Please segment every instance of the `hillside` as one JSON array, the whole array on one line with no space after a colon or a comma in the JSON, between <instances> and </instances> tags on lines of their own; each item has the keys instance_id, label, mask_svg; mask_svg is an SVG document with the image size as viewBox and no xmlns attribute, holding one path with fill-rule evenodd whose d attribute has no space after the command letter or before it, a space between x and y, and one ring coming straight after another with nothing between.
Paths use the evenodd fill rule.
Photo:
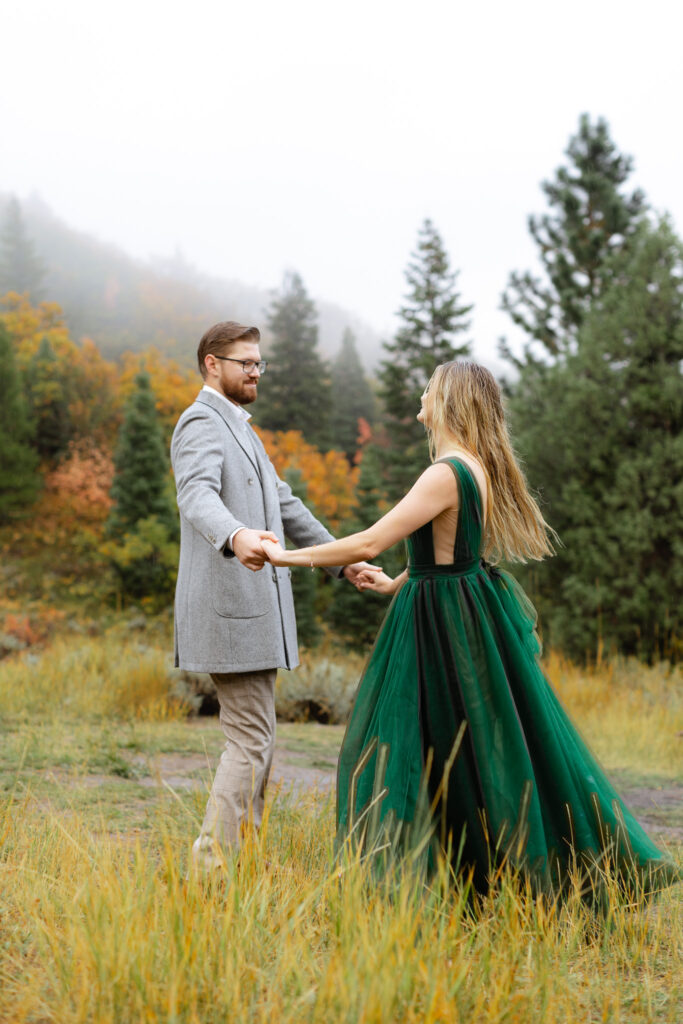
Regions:
<instances>
[{"instance_id":1,"label":"hillside","mask_svg":"<svg viewBox=\"0 0 683 1024\"><path fill-rule=\"evenodd\" d=\"M46 270L41 297L61 304L74 337L90 336L107 357L116 357L126 350L136 351L154 345L186 364L193 364L197 341L208 325L222 319L234 319L263 326L271 295L270 291L238 281L223 279L199 273L180 257L146 262L136 260L117 247L69 227L39 198L33 197L21 203L24 220L39 257ZM344 329L350 327L356 335L358 347L366 367L371 370L380 357L381 340L375 331L352 313L324 301L318 301L321 352L329 358L337 352ZM8 195L0 192L0 224L4 219ZM264 350L268 348L268 335L264 330Z\"/></svg>"}]
</instances>

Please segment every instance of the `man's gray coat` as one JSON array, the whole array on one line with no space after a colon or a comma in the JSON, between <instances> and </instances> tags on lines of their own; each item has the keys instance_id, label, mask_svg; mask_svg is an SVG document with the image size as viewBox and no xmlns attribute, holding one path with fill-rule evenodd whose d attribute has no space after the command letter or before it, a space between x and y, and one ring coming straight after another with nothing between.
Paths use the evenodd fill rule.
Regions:
<instances>
[{"instance_id":1,"label":"man's gray coat","mask_svg":"<svg viewBox=\"0 0 683 1024\"><path fill-rule=\"evenodd\" d=\"M175 665L187 670L211 673L231 673L295 667L298 663L296 628L290 569L265 565L261 571L251 572L224 546L237 527L272 530L283 544L285 536L301 547L333 539L276 472L254 430L216 394L203 388L194 403L182 413L173 435L171 452L181 524L180 558L175 601Z\"/></svg>"}]
</instances>

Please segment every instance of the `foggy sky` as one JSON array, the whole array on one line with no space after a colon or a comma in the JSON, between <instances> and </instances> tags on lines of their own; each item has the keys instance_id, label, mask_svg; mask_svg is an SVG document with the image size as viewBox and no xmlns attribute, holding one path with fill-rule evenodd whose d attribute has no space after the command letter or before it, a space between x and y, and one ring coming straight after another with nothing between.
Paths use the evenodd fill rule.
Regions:
<instances>
[{"instance_id":1,"label":"foggy sky","mask_svg":"<svg viewBox=\"0 0 683 1024\"><path fill-rule=\"evenodd\" d=\"M253 3L123 1L105 6L82 0L24 0L3 11L0 74L0 188L24 198L35 191L70 225L116 243L138 258L170 255L178 248L199 270L267 287L278 287L285 268L299 270L311 295L345 306L388 335L404 290L403 271L423 217L430 216L444 237L465 301L475 303L472 334L476 355L495 368L497 337L519 338L498 306L508 272L536 266L526 216L546 209L539 181L552 175L583 111L607 117L618 146L637 160L633 184L642 186L656 209L672 213L675 228L683 231L683 187L681 15L678 5L657 0L644 4L576 0L571 5L525 0L516 3L398 2L296 0Z\"/></svg>"}]
</instances>

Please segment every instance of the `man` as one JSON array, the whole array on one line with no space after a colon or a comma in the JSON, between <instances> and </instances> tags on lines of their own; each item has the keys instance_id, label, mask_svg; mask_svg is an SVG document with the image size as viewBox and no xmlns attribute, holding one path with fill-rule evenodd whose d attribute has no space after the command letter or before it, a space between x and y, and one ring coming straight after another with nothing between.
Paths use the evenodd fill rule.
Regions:
<instances>
[{"instance_id":1,"label":"man","mask_svg":"<svg viewBox=\"0 0 683 1024\"><path fill-rule=\"evenodd\" d=\"M201 831L193 847L193 860L202 868L220 866L225 850L238 848L242 829L249 819L259 826L275 739L274 687L277 668L294 668L299 663L290 570L267 565L260 539L290 539L298 546L316 544L333 538L278 476L249 420L248 406L256 399L260 379L267 367L260 354L258 329L231 322L217 323L204 334L198 348L198 366L205 383L195 401L180 417L173 435L171 452L181 523L180 559L175 602L175 665L189 671L209 673L216 686L226 744L216 772ZM329 571L356 581L364 564Z\"/></svg>"}]
</instances>

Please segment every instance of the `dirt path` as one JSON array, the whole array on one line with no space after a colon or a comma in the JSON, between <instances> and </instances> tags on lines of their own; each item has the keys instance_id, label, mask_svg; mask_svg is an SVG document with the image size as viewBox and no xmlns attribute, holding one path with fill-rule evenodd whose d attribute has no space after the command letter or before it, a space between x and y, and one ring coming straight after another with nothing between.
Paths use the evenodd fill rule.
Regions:
<instances>
[{"instance_id":1,"label":"dirt path","mask_svg":"<svg viewBox=\"0 0 683 1024\"><path fill-rule=\"evenodd\" d=\"M620 792L625 802L638 820L654 839L660 838L668 842L683 843L683 784L673 784L666 786L646 787L642 786L624 787Z\"/></svg>"},{"instance_id":2,"label":"dirt path","mask_svg":"<svg viewBox=\"0 0 683 1024\"><path fill-rule=\"evenodd\" d=\"M335 787L337 756L344 728L307 724L303 725L283 724L278 726L278 736L270 784L295 793L315 789L326 794ZM636 785L616 778L615 783L623 799L654 840L683 844L683 783L674 782L658 785ZM206 731L215 740L208 754L164 754L157 756L148 768L152 772L137 779L141 784L153 787L164 784L176 789L209 788L220 749L215 733Z\"/></svg>"},{"instance_id":3,"label":"dirt path","mask_svg":"<svg viewBox=\"0 0 683 1024\"><path fill-rule=\"evenodd\" d=\"M141 785L151 787L165 785L178 790L196 789L209 786L216 760L208 761L204 754L161 754L154 759L154 773L140 776L136 781ZM279 745L275 752L269 785L295 791L316 789L323 793L327 792L335 785L336 765L325 768L313 767L302 755Z\"/></svg>"}]
</instances>

